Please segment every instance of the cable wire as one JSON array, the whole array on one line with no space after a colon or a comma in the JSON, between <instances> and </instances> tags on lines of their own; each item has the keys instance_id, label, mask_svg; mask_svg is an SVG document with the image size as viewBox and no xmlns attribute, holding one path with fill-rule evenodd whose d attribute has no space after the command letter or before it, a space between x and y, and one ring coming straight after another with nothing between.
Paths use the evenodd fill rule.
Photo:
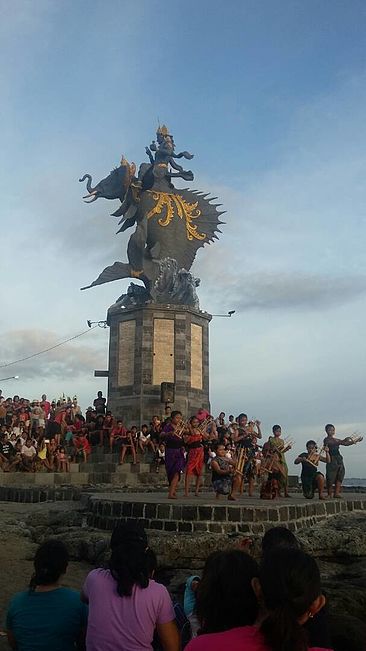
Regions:
<instances>
[{"instance_id":1,"label":"cable wire","mask_svg":"<svg viewBox=\"0 0 366 651\"><path fill-rule=\"evenodd\" d=\"M89 332L94 328L99 327L97 323L86 330L80 333L58 343L50 347L32 354L26 357L3 364L0 365L0 368L5 368L21 362L23 362L38 356L55 349L75 339L84 335Z\"/></svg>"}]
</instances>

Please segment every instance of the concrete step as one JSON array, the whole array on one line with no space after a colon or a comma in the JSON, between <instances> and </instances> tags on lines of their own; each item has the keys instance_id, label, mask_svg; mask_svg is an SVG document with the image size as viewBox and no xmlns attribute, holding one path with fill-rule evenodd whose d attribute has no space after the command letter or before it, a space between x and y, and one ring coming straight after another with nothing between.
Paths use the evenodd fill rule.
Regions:
<instances>
[{"instance_id":1,"label":"concrete step","mask_svg":"<svg viewBox=\"0 0 366 651\"><path fill-rule=\"evenodd\" d=\"M106 473L114 472L116 467L116 463L98 462L92 462L88 461L85 463L79 463L79 469L81 472L98 473Z\"/></svg>"}]
</instances>

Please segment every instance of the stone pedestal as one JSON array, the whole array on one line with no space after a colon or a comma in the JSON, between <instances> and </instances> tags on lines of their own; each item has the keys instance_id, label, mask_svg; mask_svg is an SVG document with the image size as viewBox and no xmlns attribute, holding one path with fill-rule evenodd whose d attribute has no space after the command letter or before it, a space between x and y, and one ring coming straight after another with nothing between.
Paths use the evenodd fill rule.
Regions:
<instances>
[{"instance_id":1,"label":"stone pedestal","mask_svg":"<svg viewBox=\"0 0 366 651\"><path fill-rule=\"evenodd\" d=\"M177 409L181 411L185 419L191 416L201 407L210 410L209 395L209 323L212 315L186 306L150 304L145 306L126 308L113 306L109 309L107 319L110 330L108 395L108 405L114 415L122 418L128 425L145 423L149 424L153 416L163 414L164 406L160 401L160 386L162 382L175 382L175 402L171 404L172 410Z\"/></svg>"}]
</instances>

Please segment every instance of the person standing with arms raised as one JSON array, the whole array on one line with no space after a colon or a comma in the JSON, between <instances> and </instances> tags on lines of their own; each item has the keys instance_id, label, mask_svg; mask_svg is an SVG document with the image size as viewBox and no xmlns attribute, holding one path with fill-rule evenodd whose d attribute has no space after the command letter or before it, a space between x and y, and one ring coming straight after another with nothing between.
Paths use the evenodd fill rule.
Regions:
<instances>
[{"instance_id":1,"label":"person standing with arms raised","mask_svg":"<svg viewBox=\"0 0 366 651\"><path fill-rule=\"evenodd\" d=\"M329 449L330 461L326 466L326 478L328 494L328 497L341 498L341 491L342 485L345 475L345 468L342 455L339 450L340 446L351 446L363 440L363 436L350 436L343 439L337 439L335 436L335 428L333 424L327 424L325 427L326 437L324 440L324 445Z\"/></svg>"}]
</instances>

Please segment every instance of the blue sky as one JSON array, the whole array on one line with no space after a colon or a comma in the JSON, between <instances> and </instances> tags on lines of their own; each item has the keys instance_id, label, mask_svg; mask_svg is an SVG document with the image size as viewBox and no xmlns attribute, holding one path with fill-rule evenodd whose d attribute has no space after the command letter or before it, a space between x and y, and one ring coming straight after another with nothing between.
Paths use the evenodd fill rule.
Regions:
<instances>
[{"instance_id":1,"label":"blue sky","mask_svg":"<svg viewBox=\"0 0 366 651\"><path fill-rule=\"evenodd\" d=\"M246 412L263 420L266 432L275 421L298 439L297 452L305 437L321 438L324 423L334 421L340 432L365 431L364 389L366 368L364 329L366 306L365 232L366 228L366 131L366 6L358 1L258 2L123 2L33 2L0 0L1 168L2 295L0 357L4 364L83 330L87 319L104 318L106 309L128 284L124 281L81 293L78 289L93 280L103 267L117 259L124 260L128 235L116 237L111 203L100 201L85 207L78 178L86 171L101 179L120 159L121 153L138 164L145 160L144 148L154 136L158 117L171 128L178 148L193 151L193 186L219 196L227 212L220 242L200 252L192 271L201 278L200 306L214 313L236 308L234 317L211 322L211 397L213 411ZM91 372L106 365L108 331L98 329L51 354L9 368L21 378L16 385L8 381L2 390L25 395L77 393L85 408L100 385ZM365 452L362 447L346 450L349 471L354 475L364 475Z\"/></svg>"}]
</instances>

